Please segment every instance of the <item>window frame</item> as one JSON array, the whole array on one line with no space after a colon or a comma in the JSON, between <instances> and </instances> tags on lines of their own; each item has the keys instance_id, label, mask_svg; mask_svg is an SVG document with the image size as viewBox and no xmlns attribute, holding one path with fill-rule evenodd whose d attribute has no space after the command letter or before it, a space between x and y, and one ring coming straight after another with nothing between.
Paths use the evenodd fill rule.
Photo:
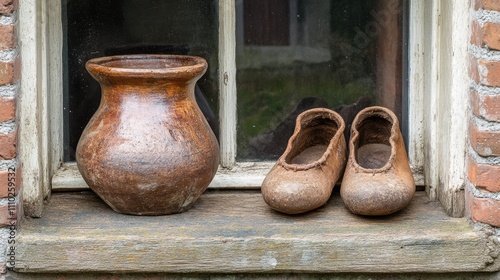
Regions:
<instances>
[{"instance_id":1,"label":"window frame","mask_svg":"<svg viewBox=\"0 0 500 280\"><path fill-rule=\"evenodd\" d=\"M469 79L467 75L467 52L469 28L468 1L422 1L410 0L408 57L409 77L408 84L409 130L408 153L411 167L418 185L425 185L429 198L440 201L450 216L463 216L465 199L463 191L466 163L467 140L464 136L467 131ZM82 181L74 167L63 163L63 79L61 1L57 0L38 1L34 0L19 0L19 34L21 62L21 73L19 109L19 159L22 165L22 193L25 215L35 217L42 216L44 202L50 198L52 185L57 185L57 179L77 184ZM273 162L259 162L249 163L236 161L236 36L236 5L243 1L219 0L219 85L221 165L210 187L223 188L258 188ZM453 67L455 75L447 75Z\"/></svg>"}]
</instances>

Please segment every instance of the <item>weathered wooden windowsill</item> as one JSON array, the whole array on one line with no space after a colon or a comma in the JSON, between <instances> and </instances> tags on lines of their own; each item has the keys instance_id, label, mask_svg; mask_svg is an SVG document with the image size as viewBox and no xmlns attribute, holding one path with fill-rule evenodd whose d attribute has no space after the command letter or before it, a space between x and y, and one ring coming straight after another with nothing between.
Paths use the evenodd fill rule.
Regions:
<instances>
[{"instance_id":1,"label":"weathered wooden windowsill","mask_svg":"<svg viewBox=\"0 0 500 280\"><path fill-rule=\"evenodd\" d=\"M191 210L180 214L157 217L141 217L116 214L92 192L64 193L55 193L42 218L24 221L16 241L16 271L36 273L45 272L165 272L222 273L335 272L443 272L494 271L499 269L499 264L494 262L488 240L481 237L472 230L464 219L450 218L443 212L439 203L429 201L424 192L418 192L408 208L397 214L383 218L368 218L352 215L345 209L337 191L326 206L310 213L296 216L287 216L271 210L265 205L258 191L225 191L206 192Z\"/></svg>"}]
</instances>

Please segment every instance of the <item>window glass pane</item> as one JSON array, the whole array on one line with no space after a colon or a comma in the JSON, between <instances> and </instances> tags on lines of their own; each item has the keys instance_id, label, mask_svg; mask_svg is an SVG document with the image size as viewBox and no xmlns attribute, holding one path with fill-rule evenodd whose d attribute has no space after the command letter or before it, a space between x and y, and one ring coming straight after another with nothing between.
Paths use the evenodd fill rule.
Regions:
<instances>
[{"instance_id":1,"label":"window glass pane","mask_svg":"<svg viewBox=\"0 0 500 280\"><path fill-rule=\"evenodd\" d=\"M317 0L313 1L297 0L243 0L236 2L237 36L238 140L238 160L275 159L282 154L293 131L296 117L300 112L313 107L327 107L341 113L347 122L351 121L359 110L370 105L381 105L392 109L402 120L403 78L402 60L403 46L403 1L395 0Z\"/></svg>"},{"instance_id":2,"label":"window glass pane","mask_svg":"<svg viewBox=\"0 0 500 280\"><path fill-rule=\"evenodd\" d=\"M92 58L111 55L148 53L153 54L187 54L201 56L208 60L209 66L207 72L198 83L197 100L205 115L212 118L212 126L217 132L218 90L217 66L218 58L218 33L217 0L84 0L63 0L64 51L65 63L64 67L65 87L65 161L74 160L75 149L81 133L100 102L100 86L85 70L85 62Z\"/></svg>"}]
</instances>

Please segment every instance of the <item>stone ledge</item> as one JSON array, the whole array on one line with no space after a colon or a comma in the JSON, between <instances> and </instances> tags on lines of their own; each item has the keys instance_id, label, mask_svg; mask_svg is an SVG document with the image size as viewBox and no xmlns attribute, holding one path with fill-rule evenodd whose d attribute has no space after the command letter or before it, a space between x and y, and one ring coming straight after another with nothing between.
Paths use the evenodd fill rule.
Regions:
<instances>
[{"instance_id":1,"label":"stone ledge","mask_svg":"<svg viewBox=\"0 0 500 280\"><path fill-rule=\"evenodd\" d=\"M91 192L69 193L55 193L42 218L24 221L16 241L16 272L25 273L103 272L126 273L138 272L193 273L388 273L415 272L424 273L496 271L500 270L498 261L490 256L491 246L486 238L479 236L463 218L449 218L438 203L429 201L424 192L418 192L409 207L397 214L381 218L358 217L347 212L337 191L326 206L307 214L292 216L283 215L268 208L264 203L260 193L255 191L224 191L206 192L191 210L181 214L157 217L141 217L121 215L114 212Z\"/></svg>"}]
</instances>

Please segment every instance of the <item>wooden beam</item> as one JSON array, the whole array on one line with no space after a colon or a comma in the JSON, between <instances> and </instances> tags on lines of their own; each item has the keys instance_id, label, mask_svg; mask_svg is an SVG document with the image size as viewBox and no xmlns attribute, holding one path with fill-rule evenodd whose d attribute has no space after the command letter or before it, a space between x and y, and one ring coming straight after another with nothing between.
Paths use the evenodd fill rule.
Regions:
<instances>
[{"instance_id":1,"label":"wooden beam","mask_svg":"<svg viewBox=\"0 0 500 280\"><path fill-rule=\"evenodd\" d=\"M237 120L236 109L237 105L236 78L236 31L235 4L235 0L219 0L219 85L220 91L219 99L220 113L220 142L221 166L225 168L232 168L236 161L236 126Z\"/></svg>"},{"instance_id":2,"label":"wooden beam","mask_svg":"<svg viewBox=\"0 0 500 280\"><path fill-rule=\"evenodd\" d=\"M421 1L410 1L409 22L408 57L408 110L408 155L411 167L414 174L423 174L424 166L424 149L425 145L424 132L424 121L423 123L425 108L424 100L425 96L425 58L429 55L425 50L425 46L426 34L424 30L425 16L425 6L427 2ZM419 184L424 185L424 179L422 178ZM432 197L434 193L427 193Z\"/></svg>"},{"instance_id":3,"label":"wooden beam","mask_svg":"<svg viewBox=\"0 0 500 280\"><path fill-rule=\"evenodd\" d=\"M42 57L42 51L45 47L41 34L42 25L42 14L44 2L33 0L28 0L19 2L19 38L21 61L21 78L18 116L22 116L18 119L19 129L19 160L22 164L21 173L22 180L21 189L25 216L40 217L43 210L43 204L46 187L49 183L47 164L48 159L46 150L47 146L46 93L46 84L42 82L42 69L44 65Z\"/></svg>"},{"instance_id":4,"label":"wooden beam","mask_svg":"<svg viewBox=\"0 0 500 280\"><path fill-rule=\"evenodd\" d=\"M62 8L62 1L58 0L47 0L45 16L47 21L45 41L46 40L47 51L45 55L46 63L46 68L47 92L46 96L48 104L48 122L49 130L48 143L49 165L50 165L49 172L51 177L59 168L63 161L63 115L63 68L63 23L61 18ZM50 193L50 188L45 189Z\"/></svg>"},{"instance_id":5,"label":"wooden beam","mask_svg":"<svg viewBox=\"0 0 500 280\"><path fill-rule=\"evenodd\" d=\"M466 164L466 154L468 140L466 136L468 132L469 114L469 95L470 78L468 73L469 61L469 54L468 50L470 33L469 1L462 0L458 1L440 1L442 6L440 16L440 28L442 34L448 34L448 36L440 36L440 61L438 70L440 75L438 113L437 123L439 127L437 133L440 140L439 155L439 185L437 195L447 213L454 217L463 217L465 210L465 184L467 171Z\"/></svg>"},{"instance_id":6,"label":"wooden beam","mask_svg":"<svg viewBox=\"0 0 500 280\"><path fill-rule=\"evenodd\" d=\"M361 217L350 214L343 205L337 191L326 206L307 214L292 216L281 214L269 209L258 191L213 191L204 194L193 208L181 214L155 217L143 217L123 215L114 212L92 192L54 194L43 218L26 220L16 239L16 250L15 271L31 273L98 272L128 273L133 272L204 273L291 273L366 272L373 273L499 271L500 265L496 260L494 248L487 238L481 237L471 229L465 219L449 218L444 212L438 202L429 201L424 192L418 192L409 206L400 213L386 217L374 218Z\"/></svg>"}]
</instances>

